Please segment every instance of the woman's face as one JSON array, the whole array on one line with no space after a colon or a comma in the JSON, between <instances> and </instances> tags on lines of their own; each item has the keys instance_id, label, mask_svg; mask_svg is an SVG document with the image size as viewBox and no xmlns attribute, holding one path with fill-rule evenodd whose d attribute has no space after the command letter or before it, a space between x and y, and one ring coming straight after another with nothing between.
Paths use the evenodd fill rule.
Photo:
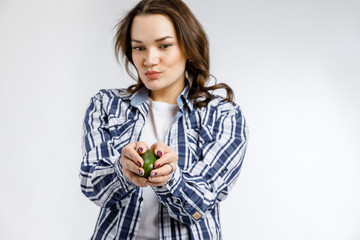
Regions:
<instances>
[{"instance_id":1,"label":"woman's face","mask_svg":"<svg viewBox=\"0 0 360 240\"><path fill-rule=\"evenodd\" d=\"M150 91L150 97L156 101L163 101L171 103L176 103L176 98L181 92L185 85L185 72L186 58L184 53L178 42L174 26L170 19L163 15L156 14L150 15L139 15L134 18L131 28L131 33L132 55L133 61L141 80Z\"/></svg>"}]
</instances>

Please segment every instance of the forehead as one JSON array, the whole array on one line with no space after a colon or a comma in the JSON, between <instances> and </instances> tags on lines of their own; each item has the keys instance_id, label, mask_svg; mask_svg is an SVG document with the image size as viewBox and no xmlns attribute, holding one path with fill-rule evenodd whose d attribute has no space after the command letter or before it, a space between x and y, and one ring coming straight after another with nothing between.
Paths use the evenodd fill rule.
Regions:
<instances>
[{"instance_id":1,"label":"forehead","mask_svg":"<svg viewBox=\"0 0 360 240\"><path fill-rule=\"evenodd\" d=\"M176 31L174 25L170 19L166 16L159 14L151 14L146 15L139 15L134 18L131 28L131 38L142 41L151 41L167 36L174 37L172 38L176 39Z\"/></svg>"}]
</instances>

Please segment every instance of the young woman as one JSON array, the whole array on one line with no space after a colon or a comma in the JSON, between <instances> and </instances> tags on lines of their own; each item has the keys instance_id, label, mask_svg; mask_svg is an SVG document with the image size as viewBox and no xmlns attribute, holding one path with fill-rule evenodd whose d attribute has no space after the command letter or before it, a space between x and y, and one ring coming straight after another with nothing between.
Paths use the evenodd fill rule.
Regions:
<instances>
[{"instance_id":1,"label":"young woman","mask_svg":"<svg viewBox=\"0 0 360 240\"><path fill-rule=\"evenodd\" d=\"M136 77L137 84L125 89L102 90L92 98L84 119L83 152L83 159L80 173L81 187L84 194L101 208L92 239L222 239L219 215L219 203L226 198L239 175L247 144L247 127L240 109L233 101L233 92L226 84L206 85L209 80L209 52L208 41L201 25L186 5L180 0L143 0L132 9L117 26L115 49L117 56L123 55L128 73ZM159 158L154 164L154 168L148 178L144 178L143 159L139 156L150 148ZM225 98L211 94L212 90L224 88L228 94ZM131 65L137 71L134 75L130 69Z\"/></svg>"}]
</instances>

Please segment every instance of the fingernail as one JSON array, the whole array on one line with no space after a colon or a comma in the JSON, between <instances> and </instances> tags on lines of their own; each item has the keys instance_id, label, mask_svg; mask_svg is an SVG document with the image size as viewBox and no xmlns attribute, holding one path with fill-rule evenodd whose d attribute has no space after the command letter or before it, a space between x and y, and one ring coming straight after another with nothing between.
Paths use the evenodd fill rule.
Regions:
<instances>
[{"instance_id":1,"label":"fingernail","mask_svg":"<svg viewBox=\"0 0 360 240\"><path fill-rule=\"evenodd\" d=\"M160 157L162 156L162 152L161 151L157 151L157 156Z\"/></svg>"},{"instance_id":2,"label":"fingernail","mask_svg":"<svg viewBox=\"0 0 360 240\"><path fill-rule=\"evenodd\" d=\"M143 148L141 146L139 149L138 147L138 152L141 153L143 152Z\"/></svg>"},{"instance_id":3,"label":"fingernail","mask_svg":"<svg viewBox=\"0 0 360 240\"><path fill-rule=\"evenodd\" d=\"M153 173L152 172L151 177L155 177L157 175L156 171L155 173Z\"/></svg>"},{"instance_id":4,"label":"fingernail","mask_svg":"<svg viewBox=\"0 0 360 240\"><path fill-rule=\"evenodd\" d=\"M140 162L138 161L137 160L137 165L140 167L142 167Z\"/></svg>"},{"instance_id":5,"label":"fingernail","mask_svg":"<svg viewBox=\"0 0 360 240\"><path fill-rule=\"evenodd\" d=\"M140 170L138 170L138 175L142 176L143 174L144 173Z\"/></svg>"},{"instance_id":6,"label":"fingernail","mask_svg":"<svg viewBox=\"0 0 360 240\"><path fill-rule=\"evenodd\" d=\"M159 168L160 166L160 164L159 164L155 166L155 168Z\"/></svg>"}]
</instances>

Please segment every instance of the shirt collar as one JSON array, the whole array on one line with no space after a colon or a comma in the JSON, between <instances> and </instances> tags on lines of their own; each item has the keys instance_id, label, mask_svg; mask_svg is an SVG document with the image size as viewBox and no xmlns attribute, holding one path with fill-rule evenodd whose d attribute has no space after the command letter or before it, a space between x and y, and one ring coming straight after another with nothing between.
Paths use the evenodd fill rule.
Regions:
<instances>
[{"instance_id":1,"label":"shirt collar","mask_svg":"<svg viewBox=\"0 0 360 240\"><path fill-rule=\"evenodd\" d=\"M148 99L149 91L145 86L142 86L139 90L134 93L129 99L130 100L130 104L135 107L140 106L138 105L142 104Z\"/></svg>"},{"instance_id":2,"label":"shirt collar","mask_svg":"<svg viewBox=\"0 0 360 240\"><path fill-rule=\"evenodd\" d=\"M191 112L193 109L193 103L188 97L189 89L189 85L187 84L182 92L177 98L177 103L179 107L179 109L183 109L182 110L187 106Z\"/></svg>"},{"instance_id":3,"label":"shirt collar","mask_svg":"<svg viewBox=\"0 0 360 240\"><path fill-rule=\"evenodd\" d=\"M142 86L139 90L132 95L129 99L132 106L137 107L145 102L148 98L149 94L149 90L144 86ZM191 112L193 109L193 103L192 101L188 99L189 87L189 85L187 84L184 89L181 93L177 98L177 104L179 108L179 109L183 110L186 107L188 107Z\"/></svg>"}]
</instances>

